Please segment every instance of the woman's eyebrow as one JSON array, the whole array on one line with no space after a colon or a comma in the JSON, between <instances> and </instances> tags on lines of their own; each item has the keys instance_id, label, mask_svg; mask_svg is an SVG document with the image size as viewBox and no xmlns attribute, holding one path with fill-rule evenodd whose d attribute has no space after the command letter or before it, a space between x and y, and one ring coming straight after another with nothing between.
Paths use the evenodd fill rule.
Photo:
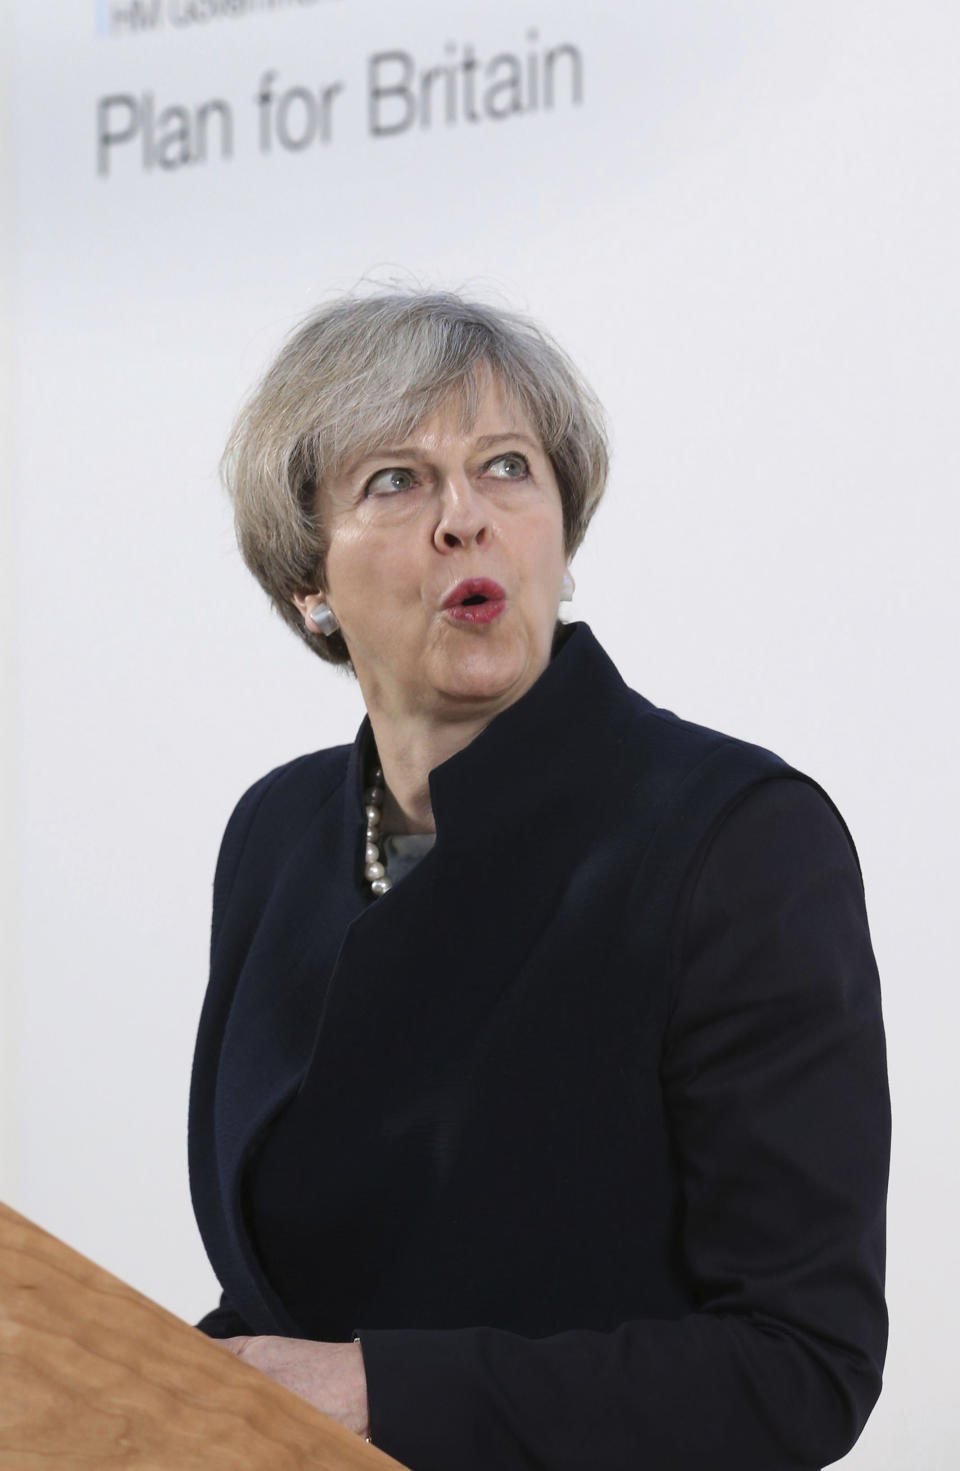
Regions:
<instances>
[{"instance_id":1,"label":"woman's eyebrow","mask_svg":"<svg viewBox=\"0 0 960 1471\"><path fill-rule=\"evenodd\" d=\"M352 476L368 463L380 459L412 457L426 458L424 448L415 444L393 447L374 448L365 451L347 467L345 473ZM511 430L480 436L473 443L473 449L483 449L505 441L523 442L536 449L542 448L538 442L523 432Z\"/></svg>"}]
</instances>

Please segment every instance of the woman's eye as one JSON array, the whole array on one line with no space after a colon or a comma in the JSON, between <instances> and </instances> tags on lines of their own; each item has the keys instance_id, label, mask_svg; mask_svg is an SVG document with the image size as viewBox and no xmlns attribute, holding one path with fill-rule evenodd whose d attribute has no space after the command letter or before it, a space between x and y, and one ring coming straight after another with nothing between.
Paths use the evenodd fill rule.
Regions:
<instances>
[{"instance_id":1,"label":"woman's eye","mask_svg":"<svg viewBox=\"0 0 960 1471\"><path fill-rule=\"evenodd\" d=\"M391 494L411 488L414 482L414 476L409 470L398 468L390 468L379 472L368 481L365 488L367 494Z\"/></svg>"},{"instance_id":2,"label":"woman's eye","mask_svg":"<svg viewBox=\"0 0 960 1471\"><path fill-rule=\"evenodd\" d=\"M523 455L516 453L510 453L499 456L488 464L487 470L499 478L514 479L523 479L529 474L529 463Z\"/></svg>"}]
</instances>

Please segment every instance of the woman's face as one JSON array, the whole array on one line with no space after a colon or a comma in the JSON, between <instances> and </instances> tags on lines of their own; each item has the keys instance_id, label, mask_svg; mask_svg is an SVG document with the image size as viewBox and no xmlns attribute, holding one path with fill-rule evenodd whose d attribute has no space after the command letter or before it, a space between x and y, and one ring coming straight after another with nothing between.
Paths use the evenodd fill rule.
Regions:
<instances>
[{"instance_id":1,"label":"woman's face","mask_svg":"<svg viewBox=\"0 0 960 1471\"><path fill-rule=\"evenodd\" d=\"M369 710L386 716L495 714L525 693L548 664L566 564L561 499L552 465L532 426L488 373L482 382L477 420L466 434L458 424L458 405L446 404L419 425L405 445L386 447L353 463L321 492L319 511L326 535L326 600L337 616ZM297 600L306 616L316 599ZM487 601L463 603L472 594ZM483 579L479 587L461 585Z\"/></svg>"}]
</instances>

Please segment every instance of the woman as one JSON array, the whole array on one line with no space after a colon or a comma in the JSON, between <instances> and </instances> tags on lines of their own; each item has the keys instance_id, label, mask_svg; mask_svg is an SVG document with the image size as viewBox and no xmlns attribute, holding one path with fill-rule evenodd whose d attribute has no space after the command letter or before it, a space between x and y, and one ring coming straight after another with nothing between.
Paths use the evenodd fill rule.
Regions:
<instances>
[{"instance_id":1,"label":"woman","mask_svg":"<svg viewBox=\"0 0 960 1471\"><path fill-rule=\"evenodd\" d=\"M597 406L560 350L528 322L445 294L388 294L329 305L292 337L239 419L225 460L244 556L282 614L320 657L353 668L368 712L354 744L294 759L254 784L228 823L215 878L211 979L200 1025L191 1099L191 1180L197 1218L225 1297L199 1327L417 1471L523 1468L772 1471L822 1467L852 1446L878 1393L886 1333L882 1286L888 1114L879 995L856 856L842 819L818 785L768 751L681 720L627 688L585 624L558 625L558 605L574 593L569 567L606 481L606 448Z\"/></svg>"}]
</instances>

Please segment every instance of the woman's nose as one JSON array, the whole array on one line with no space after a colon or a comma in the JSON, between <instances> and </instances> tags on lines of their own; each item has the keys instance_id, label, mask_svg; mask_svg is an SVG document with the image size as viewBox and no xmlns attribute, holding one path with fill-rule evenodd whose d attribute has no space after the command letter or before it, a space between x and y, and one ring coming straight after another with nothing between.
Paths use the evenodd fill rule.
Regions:
<instances>
[{"instance_id":1,"label":"woman's nose","mask_svg":"<svg viewBox=\"0 0 960 1471\"><path fill-rule=\"evenodd\" d=\"M489 536L490 531L486 505L483 498L475 490L467 476L457 476L446 479L441 489L439 514L434 534L435 545L441 550L448 550L459 546L482 545Z\"/></svg>"}]
</instances>

